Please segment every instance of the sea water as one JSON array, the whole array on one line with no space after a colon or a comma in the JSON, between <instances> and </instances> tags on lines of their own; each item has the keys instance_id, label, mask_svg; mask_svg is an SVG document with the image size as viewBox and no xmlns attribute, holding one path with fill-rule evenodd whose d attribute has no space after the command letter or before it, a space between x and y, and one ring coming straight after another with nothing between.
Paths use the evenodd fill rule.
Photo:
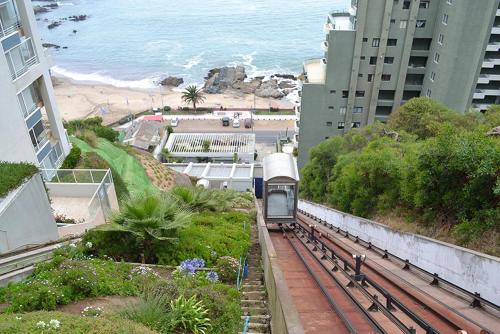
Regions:
<instances>
[{"instance_id":1,"label":"sea water","mask_svg":"<svg viewBox=\"0 0 500 334\"><path fill-rule=\"evenodd\" d=\"M201 84L209 70L216 67L241 64L245 66L249 77L279 73L300 73L304 59L322 56L321 42L325 39L323 28L329 11L348 8L349 0L60 0L59 7L47 13L37 15L39 29L43 42L61 45L60 50L50 49L54 65L52 72L78 80L103 82L120 87L149 88L160 79L169 75L183 77L185 84L196 83ZM53 21L73 15L89 15L88 20L77 22L63 21L62 25L50 30L46 27ZM35 5L44 5L48 3L33 1Z\"/></svg>"}]
</instances>

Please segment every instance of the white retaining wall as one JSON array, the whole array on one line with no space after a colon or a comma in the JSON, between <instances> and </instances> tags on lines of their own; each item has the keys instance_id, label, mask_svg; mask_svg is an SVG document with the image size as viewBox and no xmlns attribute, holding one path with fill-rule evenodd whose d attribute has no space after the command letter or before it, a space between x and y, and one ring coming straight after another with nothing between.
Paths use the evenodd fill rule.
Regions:
<instances>
[{"instance_id":1,"label":"white retaining wall","mask_svg":"<svg viewBox=\"0 0 500 334\"><path fill-rule=\"evenodd\" d=\"M391 253L403 259L408 259L411 263L432 273L437 273L440 277L453 283L471 292L478 292L484 298L496 304L500 304L500 259L496 257L487 255L433 239L413 234L395 231L384 225L375 222L338 211L321 205L300 200L297 207L335 226L347 231L363 240L383 249L387 249Z\"/></svg>"}]
</instances>

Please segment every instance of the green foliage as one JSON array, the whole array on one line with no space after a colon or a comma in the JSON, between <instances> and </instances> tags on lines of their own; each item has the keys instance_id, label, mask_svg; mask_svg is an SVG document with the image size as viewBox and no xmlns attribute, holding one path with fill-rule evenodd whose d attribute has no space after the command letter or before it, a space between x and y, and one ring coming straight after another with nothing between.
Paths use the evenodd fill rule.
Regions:
<instances>
[{"instance_id":1,"label":"green foliage","mask_svg":"<svg viewBox=\"0 0 500 334\"><path fill-rule=\"evenodd\" d=\"M93 130L83 129L84 130L79 130L75 133L76 137L84 141L89 145L94 148L98 147L97 146L97 137L94 131Z\"/></svg>"},{"instance_id":2,"label":"green foliage","mask_svg":"<svg viewBox=\"0 0 500 334\"><path fill-rule=\"evenodd\" d=\"M73 146L70 151L70 152L65 159L61 167L63 169L72 169L76 168L76 167L80 161L81 157L81 150L77 146Z\"/></svg>"},{"instance_id":3,"label":"green foliage","mask_svg":"<svg viewBox=\"0 0 500 334\"><path fill-rule=\"evenodd\" d=\"M27 163L13 163L2 161L0 161L0 198L4 197L12 190L16 188L22 184L26 180L30 178L34 175L39 171L37 167L31 164Z\"/></svg>"},{"instance_id":4,"label":"green foliage","mask_svg":"<svg viewBox=\"0 0 500 334\"><path fill-rule=\"evenodd\" d=\"M113 213L110 219L110 223L98 227L99 230L130 233L140 245L142 263L154 257L153 249L154 241L172 241L176 239L177 229L185 225L188 221L189 217L189 213L178 206L177 201L172 197L166 194L155 193L151 194L134 195L129 199L121 203L121 210Z\"/></svg>"},{"instance_id":5,"label":"green foliage","mask_svg":"<svg viewBox=\"0 0 500 334\"><path fill-rule=\"evenodd\" d=\"M9 303L7 312L27 312L37 310L54 310L59 305L63 305L73 301L91 297L110 295L136 295L146 282L156 280L155 276L146 276L135 274L132 266L124 263L117 263L107 260L84 257L84 247L66 246L56 251L53 258L50 262L37 265L32 275L25 281L10 284L2 290L3 299Z\"/></svg>"},{"instance_id":6,"label":"green foliage","mask_svg":"<svg viewBox=\"0 0 500 334\"><path fill-rule=\"evenodd\" d=\"M461 115L428 98L418 98L407 102L392 115L388 125L377 123L361 129L353 129L343 136L337 136L324 141L310 151L311 159L302 170L301 195L314 201L326 203L343 211L366 217L389 213L401 213L420 224L434 226L438 229L451 227L451 237L461 245L473 244L488 232L498 233L500 229L498 205L500 201L500 140L485 133L500 124L500 107L494 106L484 114L471 112Z\"/></svg>"},{"instance_id":7,"label":"green foliage","mask_svg":"<svg viewBox=\"0 0 500 334\"><path fill-rule=\"evenodd\" d=\"M196 113L197 110L197 104L203 103L206 99L202 90L203 89L198 89L196 85L191 85L187 87L186 87L182 94L181 98L184 102L193 104L193 108Z\"/></svg>"},{"instance_id":8,"label":"green foliage","mask_svg":"<svg viewBox=\"0 0 500 334\"><path fill-rule=\"evenodd\" d=\"M84 135L85 131L91 131L98 137L104 138L110 141L110 142L114 142L118 140L119 133L113 129L103 126L102 123L103 119L97 116L95 117L89 118L81 120L75 120L67 122L64 122L64 126L67 130L69 135L75 135L78 137L80 137L87 142L93 147L96 147L83 138L89 139L90 134ZM95 142L91 138L91 142Z\"/></svg>"},{"instance_id":9,"label":"green foliage","mask_svg":"<svg viewBox=\"0 0 500 334\"><path fill-rule=\"evenodd\" d=\"M163 111L167 113L171 111L171 107L169 106L164 106Z\"/></svg>"},{"instance_id":10,"label":"green foliage","mask_svg":"<svg viewBox=\"0 0 500 334\"><path fill-rule=\"evenodd\" d=\"M119 132L107 127L99 126L101 127L95 127L94 130L95 134L99 137L109 140L111 142L115 142L117 141L119 136Z\"/></svg>"},{"instance_id":11,"label":"green foliage","mask_svg":"<svg viewBox=\"0 0 500 334\"><path fill-rule=\"evenodd\" d=\"M203 152L210 152L210 146L211 142L208 140L204 140L202 143L202 148Z\"/></svg>"},{"instance_id":12,"label":"green foliage","mask_svg":"<svg viewBox=\"0 0 500 334\"><path fill-rule=\"evenodd\" d=\"M219 256L231 256L238 259L243 256L248 252L250 245L250 218L247 214L240 212L233 212L215 213L203 212L192 216L191 222L183 229L179 231L179 237L178 242L167 244L157 250L159 263L163 264L176 265L184 260L192 258L201 258L205 260L207 266L213 266Z\"/></svg>"},{"instance_id":13,"label":"green foliage","mask_svg":"<svg viewBox=\"0 0 500 334\"><path fill-rule=\"evenodd\" d=\"M221 281L229 283L233 283L236 282L237 276L238 274L239 262L236 258L229 256L222 256L216 260L216 266L217 272Z\"/></svg>"},{"instance_id":14,"label":"green foliage","mask_svg":"<svg viewBox=\"0 0 500 334\"><path fill-rule=\"evenodd\" d=\"M178 186L172 189L171 194L180 202L185 205L190 209L194 211L202 211L206 210L213 211L226 211L231 208L246 208L253 207L253 198L251 194L243 193L228 189L224 190L212 189L207 189L200 187L192 187Z\"/></svg>"},{"instance_id":15,"label":"green foliage","mask_svg":"<svg viewBox=\"0 0 500 334\"><path fill-rule=\"evenodd\" d=\"M41 311L36 312L17 314L0 314L0 333L5 334L26 334L59 333L86 334L155 334L156 332L135 322L123 319L117 316L101 316L97 318L92 318L60 312L52 312ZM42 329L37 327L37 323L41 321L48 324L52 318L60 321L60 327L57 329Z\"/></svg>"},{"instance_id":16,"label":"green foliage","mask_svg":"<svg viewBox=\"0 0 500 334\"><path fill-rule=\"evenodd\" d=\"M169 322L167 311L167 307L170 299L168 295L164 295L161 291L147 290L142 294L138 303L128 305L125 309L121 311L121 316L126 319L128 319L141 324L149 328L159 332L165 332L164 330L167 326Z\"/></svg>"},{"instance_id":17,"label":"green foliage","mask_svg":"<svg viewBox=\"0 0 500 334\"><path fill-rule=\"evenodd\" d=\"M169 326L172 331L180 331L197 334L205 334L210 326L210 320L207 316L208 311L205 307L202 301L196 300L196 295L186 299L184 296L179 296L177 299L170 301Z\"/></svg>"}]
</instances>

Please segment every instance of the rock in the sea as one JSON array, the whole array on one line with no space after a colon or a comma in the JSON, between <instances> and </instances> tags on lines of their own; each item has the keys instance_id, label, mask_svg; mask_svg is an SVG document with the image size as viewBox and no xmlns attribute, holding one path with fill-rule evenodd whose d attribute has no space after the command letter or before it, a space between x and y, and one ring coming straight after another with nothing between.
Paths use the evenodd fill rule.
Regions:
<instances>
[{"instance_id":1,"label":"rock in the sea","mask_svg":"<svg viewBox=\"0 0 500 334\"><path fill-rule=\"evenodd\" d=\"M285 96L283 92L280 89L278 85L278 81L275 79L271 79L271 80L263 82L260 87L256 89L255 94L260 97L269 98L269 97L279 99L277 98L281 98Z\"/></svg>"},{"instance_id":2,"label":"rock in the sea","mask_svg":"<svg viewBox=\"0 0 500 334\"><path fill-rule=\"evenodd\" d=\"M243 93L248 94L252 94L261 86L263 77L255 77L257 78L253 78L250 82L243 82L245 81L237 82L232 84L231 88L239 90Z\"/></svg>"},{"instance_id":3,"label":"rock in the sea","mask_svg":"<svg viewBox=\"0 0 500 334\"><path fill-rule=\"evenodd\" d=\"M61 25L61 22L59 21L55 21L51 23L46 27L49 29L53 29Z\"/></svg>"},{"instance_id":4,"label":"rock in the sea","mask_svg":"<svg viewBox=\"0 0 500 334\"><path fill-rule=\"evenodd\" d=\"M292 81L288 80L284 80L284 81L279 82L278 86L280 87L278 88L285 89L294 88L296 87L296 83Z\"/></svg>"},{"instance_id":5,"label":"rock in the sea","mask_svg":"<svg viewBox=\"0 0 500 334\"><path fill-rule=\"evenodd\" d=\"M245 70L244 66L239 65L235 67L224 67L210 70L207 76L204 88L206 92L211 94L220 93L229 88L234 88L233 85L239 86L240 83L243 82L246 77Z\"/></svg>"},{"instance_id":6,"label":"rock in the sea","mask_svg":"<svg viewBox=\"0 0 500 334\"><path fill-rule=\"evenodd\" d=\"M76 22L81 21L85 21L88 17L87 15L83 14L81 15L68 16L70 17L66 18L70 21Z\"/></svg>"},{"instance_id":7,"label":"rock in the sea","mask_svg":"<svg viewBox=\"0 0 500 334\"><path fill-rule=\"evenodd\" d=\"M184 82L183 78L173 77L174 76L169 76L161 81L160 84L160 85L165 86L177 87L183 83L185 83Z\"/></svg>"},{"instance_id":8,"label":"rock in the sea","mask_svg":"<svg viewBox=\"0 0 500 334\"><path fill-rule=\"evenodd\" d=\"M42 6L45 8L55 9L59 7L58 3L51 3L47 5Z\"/></svg>"},{"instance_id":9,"label":"rock in the sea","mask_svg":"<svg viewBox=\"0 0 500 334\"><path fill-rule=\"evenodd\" d=\"M33 8L35 15L43 13L45 13L49 12L49 9L48 8L37 5L33 6Z\"/></svg>"},{"instance_id":10,"label":"rock in the sea","mask_svg":"<svg viewBox=\"0 0 500 334\"><path fill-rule=\"evenodd\" d=\"M59 49L60 47L60 46L55 44L49 43L42 43L42 46L45 48L50 48ZM67 48L66 46L65 48Z\"/></svg>"}]
</instances>

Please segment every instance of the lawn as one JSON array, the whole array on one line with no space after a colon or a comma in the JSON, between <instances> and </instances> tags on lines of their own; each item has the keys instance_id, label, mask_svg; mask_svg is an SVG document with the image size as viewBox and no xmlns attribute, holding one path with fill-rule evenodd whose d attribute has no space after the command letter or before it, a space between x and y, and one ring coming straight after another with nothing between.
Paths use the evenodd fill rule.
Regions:
<instances>
[{"instance_id":1,"label":"lawn","mask_svg":"<svg viewBox=\"0 0 500 334\"><path fill-rule=\"evenodd\" d=\"M78 146L81 150L83 154L89 152L95 152L119 173L129 190L135 192L156 191L156 188L152 184L147 175L146 172L137 159L119 147L104 139L99 138L97 147L93 148L85 142L75 137L71 137L72 144Z\"/></svg>"}]
</instances>

